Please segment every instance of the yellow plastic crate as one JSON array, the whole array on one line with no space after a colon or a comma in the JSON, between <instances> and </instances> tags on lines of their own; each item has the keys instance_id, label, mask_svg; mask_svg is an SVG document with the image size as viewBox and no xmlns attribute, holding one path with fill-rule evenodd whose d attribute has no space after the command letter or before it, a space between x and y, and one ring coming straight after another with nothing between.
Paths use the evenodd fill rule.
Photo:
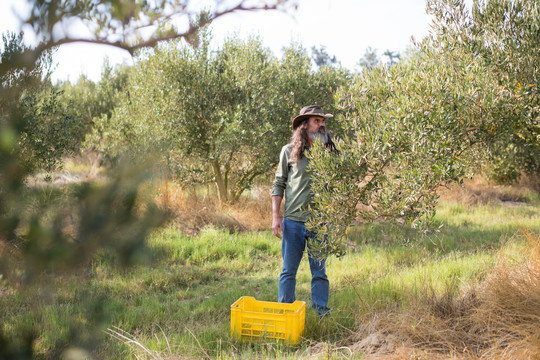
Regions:
<instances>
[{"instance_id":1,"label":"yellow plastic crate","mask_svg":"<svg viewBox=\"0 0 540 360\"><path fill-rule=\"evenodd\" d=\"M293 303L281 303L275 302L259 301L252 297L243 296L231 305L231 337L239 339L267 338L283 340L291 344L295 344L299 342L304 333L305 323L305 302L301 301L296 301Z\"/></svg>"}]
</instances>

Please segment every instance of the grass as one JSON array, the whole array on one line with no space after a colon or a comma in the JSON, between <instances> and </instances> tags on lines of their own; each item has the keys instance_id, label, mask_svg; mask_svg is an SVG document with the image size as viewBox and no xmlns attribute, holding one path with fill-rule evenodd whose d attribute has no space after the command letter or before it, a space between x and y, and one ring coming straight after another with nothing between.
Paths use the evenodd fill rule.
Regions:
<instances>
[{"instance_id":1,"label":"grass","mask_svg":"<svg viewBox=\"0 0 540 360\"><path fill-rule=\"evenodd\" d=\"M508 274L529 261L527 249L534 248L523 235L524 228L531 232L530 238L540 233L540 199L533 193L526 193L527 204L511 207L497 201L468 205L451 199L442 201L439 206L436 221L444 225L439 233L429 236L415 233L412 229L381 224L359 225L350 232L350 250L343 258L329 258L327 265L331 288L331 317L321 321L310 308L307 312L305 337L299 346L291 347L272 342L241 343L229 338L229 305L244 295L274 302L277 297L277 279L281 270L280 241L268 231L231 232L230 227L202 226L194 237L185 235L173 224L152 234L148 245L154 260L149 264L123 269L117 267L110 255L103 253L82 273L49 277L38 287L16 288L7 283L0 283L0 308L3 332L14 339L36 323L39 331L35 345L36 358L59 358L58 351L92 349L94 358L106 359L277 358L291 359L312 357L361 359L373 353L396 358L452 358L467 357L467 353L457 349L451 335L462 336L468 328L465 319L456 315L461 311L473 311L478 304L472 300L471 289L494 283L492 273ZM303 259L297 279L297 298L306 301L309 308L310 278L308 262ZM446 314L462 327L452 333L440 314ZM493 323L488 325L493 347L499 349ZM412 338L422 345L414 348L409 342ZM481 298L489 292L476 291L475 296ZM486 350L479 346L471 358ZM443 343L439 334L450 340ZM516 278L505 277L515 284ZM521 339L533 336L527 332Z\"/></svg>"}]
</instances>

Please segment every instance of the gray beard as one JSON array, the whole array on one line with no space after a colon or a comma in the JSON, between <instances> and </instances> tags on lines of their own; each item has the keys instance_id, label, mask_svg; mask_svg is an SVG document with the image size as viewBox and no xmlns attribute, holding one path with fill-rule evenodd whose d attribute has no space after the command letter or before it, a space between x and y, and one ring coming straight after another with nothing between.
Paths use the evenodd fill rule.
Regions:
<instances>
[{"instance_id":1,"label":"gray beard","mask_svg":"<svg viewBox=\"0 0 540 360\"><path fill-rule=\"evenodd\" d=\"M320 140L322 144L326 144L328 141L328 134L327 132L323 130L324 131L319 131L312 133L309 134L310 137L313 142L314 142L318 139Z\"/></svg>"}]
</instances>

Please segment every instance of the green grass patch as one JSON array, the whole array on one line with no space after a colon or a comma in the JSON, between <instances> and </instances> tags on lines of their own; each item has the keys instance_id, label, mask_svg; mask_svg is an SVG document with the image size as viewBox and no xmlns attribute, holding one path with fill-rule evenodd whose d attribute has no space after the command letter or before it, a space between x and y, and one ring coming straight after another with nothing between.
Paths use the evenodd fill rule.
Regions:
<instances>
[{"instance_id":1,"label":"green grass patch","mask_svg":"<svg viewBox=\"0 0 540 360\"><path fill-rule=\"evenodd\" d=\"M537 200L525 206L509 207L499 204L492 204L468 207L458 203L441 203L435 220L442 225L440 232L427 236L405 227L393 227L386 224L359 225L350 232L350 250L343 258L329 258L327 266L331 289L330 298L331 316L322 322L310 308L310 274L307 259L302 261L297 280L297 298L307 302L305 339L298 346L290 347L270 341L242 343L229 338L230 305L241 296L254 296L257 300L275 301L277 297L277 284L281 266L281 242L268 231L237 233L207 227L196 237L185 237L173 226L156 231L148 241L153 261L149 264L127 268L118 268L107 254L102 254L84 272L48 278L37 286L26 288L12 288L5 282L0 299L0 310L2 314L2 330L6 336L17 340L30 327L38 328L35 345L36 358L49 359L59 357L53 350L62 344L93 349L95 358L110 359L135 359L136 352L104 332L113 326L126 332L149 350L166 358L167 354L195 358L296 358L305 355L311 345L322 342L333 344L353 333L368 312L389 307L406 307L411 293L428 287L441 292L451 286L458 288L472 284L483 278L496 261L496 257L502 246L510 258L522 263L525 243L519 236L521 228L540 233L540 208Z\"/></svg>"}]
</instances>

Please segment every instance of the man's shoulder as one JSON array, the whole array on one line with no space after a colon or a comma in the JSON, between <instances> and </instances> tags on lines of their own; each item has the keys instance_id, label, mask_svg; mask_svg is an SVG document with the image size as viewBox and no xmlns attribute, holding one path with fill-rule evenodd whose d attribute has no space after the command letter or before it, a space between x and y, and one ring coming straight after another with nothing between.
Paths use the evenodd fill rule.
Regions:
<instances>
[{"instance_id":1,"label":"man's shoulder","mask_svg":"<svg viewBox=\"0 0 540 360\"><path fill-rule=\"evenodd\" d=\"M281 150L282 154L284 152L288 154L290 154L292 147L293 146L289 143L285 145L284 145Z\"/></svg>"}]
</instances>

